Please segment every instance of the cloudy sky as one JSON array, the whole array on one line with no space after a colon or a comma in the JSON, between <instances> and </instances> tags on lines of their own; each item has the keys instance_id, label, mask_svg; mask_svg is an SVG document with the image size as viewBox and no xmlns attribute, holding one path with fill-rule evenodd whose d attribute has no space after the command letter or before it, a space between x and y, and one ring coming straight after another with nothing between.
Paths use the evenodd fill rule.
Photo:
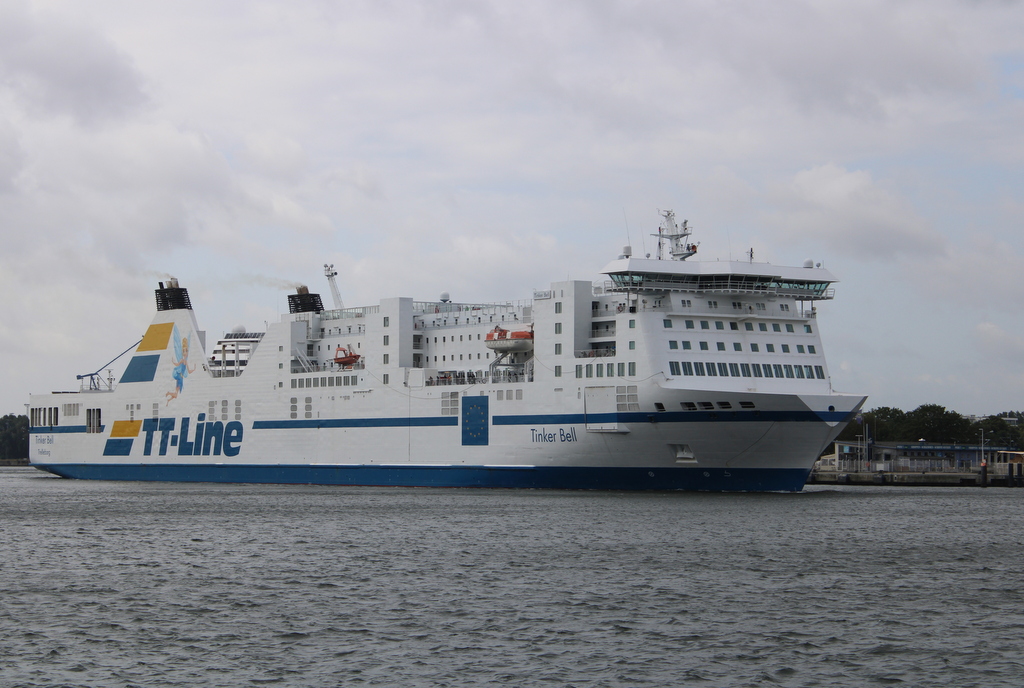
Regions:
<instances>
[{"instance_id":1,"label":"cloudy sky","mask_svg":"<svg viewBox=\"0 0 1024 688\"><path fill-rule=\"evenodd\" d=\"M152 318L155 282L173 274L189 289L200 324L211 340L238 324L260 330L286 308L287 284L303 281L330 299L322 265L334 263L346 305L363 305L391 295L481 301L525 298L559 278L591 279L629 241L643 251L642 235L657 229L659 208L673 208L694 227L704 258L739 258L752 247L756 260L797 265L812 257L840 277L835 300L821 305L819 319L835 388L870 395L868 407L938 403L965 414L1024 408L1024 5L1011 1L701 2L412 0L141 3L127 0L0 0L0 352L3 362L0 413L23 412L30 392L78 388L74 375L93 371L138 340Z\"/></svg>"}]
</instances>

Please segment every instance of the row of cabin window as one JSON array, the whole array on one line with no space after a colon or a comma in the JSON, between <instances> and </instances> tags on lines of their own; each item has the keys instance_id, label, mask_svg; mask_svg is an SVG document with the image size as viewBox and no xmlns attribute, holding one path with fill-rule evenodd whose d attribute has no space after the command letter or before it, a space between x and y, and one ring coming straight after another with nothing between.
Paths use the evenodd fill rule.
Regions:
<instances>
[{"instance_id":1,"label":"row of cabin window","mask_svg":"<svg viewBox=\"0 0 1024 688\"><path fill-rule=\"evenodd\" d=\"M686 329L696 329L696 323L699 321L689 320L685 320L684 325ZM768 332L768 323L762 322L757 322L759 332ZM794 323L784 323L786 333L795 333ZM663 327L670 330L674 325L672 319L663 319ZM711 329L710 321L700 320L700 329L705 330ZM733 331L739 331L739 323L735 321L729 321L729 329ZM725 321L714 321L716 330L725 330ZM744 327L745 331L754 331L754 322L744 322ZM773 332L782 332L782 324L778 323L771 323ZM813 334L813 330L812 326L808 324L803 324L804 332L808 334ZM630 321L630 327L633 327L634 321Z\"/></svg>"},{"instance_id":2,"label":"row of cabin window","mask_svg":"<svg viewBox=\"0 0 1024 688\"><path fill-rule=\"evenodd\" d=\"M473 360L473 354L471 353L469 354L459 354L459 361L464 360L463 357L465 355L469 357L468 361L469 360ZM387 354L384 354L384 358L383 363L387 364L389 359ZM447 362L446 355L441 355L441 362ZM481 360L481 354L477 352L476 356L477 360ZM438 362L438 358L435 354L434 358L434 362ZM485 356L488 360L490 355L489 352ZM455 361L455 356L453 353L452 357L452 361Z\"/></svg>"},{"instance_id":3,"label":"row of cabin window","mask_svg":"<svg viewBox=\"0 0 1024 688\"><path fill-rule=\"evenodd\" d=\"M826 379L823 366L779 364L761 364L709 362L669 361L669 370L671 375L680 376L707 376L806 379Z\"/></svg>"},{"instance_id":4,"label":"row of cabin window","mask_svg":"<svg viewBox=\"0 0 1024 688\"><path fill-rule=\"evenodd\" d=\"M576 378L609 377L615 377L617 372L617 377L624 377L628 376L632 377L636 375L636 362L630 362L626 363L620 362L618 363L576 365L575 374ZM561 366L555 366L555 377L561 377Z\"/></svg>"},{"instance_id":5,"label":"row of cabin window","mask_svg":"<svg viewBox=\"0 0 1024 688\"><path fill-rule=\"evenodd\" d=\"M291 388L308 388L323 387L346 386L354 386L358 384L358 375L345 375L343 376L334 376L306 378L292 378L291 383Z\"/></svg>"},{"instance_id":6,"label":"row of cabin window","mask_svg":"<svg viewBox=\"0 0 1024 688\"><path fill-rule=\"evenodd\" d=\"M680 342L683 350L692 350L691 341L685 341L678 342L670 339L669 344L669 350L676 350L680 348L679 346ZM816 354L816 349L815 345L808 345L796 344L796 353L801 353ZM761 346L757 343L749 343L749 351L759 354ZM776 353L775 345L771 343L764 344L766 353ZM699 350L704 351L709 351L709 343L705 341L699 341ZM742 342L733 342L733 350L739 352L743 351ZM791 346L788 344L781 344L781 353L791 353ZM727 351L725 342L716 342L716 347L718 351ZM635 347L630 346L631 349Z\"/></svg>"},{"instance_id":7,"label":"row of cabin window","mask_svg":"<svg viewBox=\"0 0 1024 688\"><path fill-rule=\"evenodd\" d=\"M751 306L748 304L749 309L759 311L767 311L766 304L758 302ZM741 302L737 302L731 302L732 308L736 310L742 310L745 305ZM687 308L692 307L692 301L689 299L681 299L680 305ZM709 300L707 303L709 308L718 308L718 302L714 300ZM779 307L781 311L789 311L790 309L789 304L780 304Z\"/></svg>"}]
</instances>

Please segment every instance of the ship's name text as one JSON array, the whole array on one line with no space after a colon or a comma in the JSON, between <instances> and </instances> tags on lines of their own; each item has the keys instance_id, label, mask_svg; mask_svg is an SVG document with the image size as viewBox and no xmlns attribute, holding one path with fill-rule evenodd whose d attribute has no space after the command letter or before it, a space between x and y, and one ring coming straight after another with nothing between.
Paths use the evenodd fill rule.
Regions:
<instances>
[{"instance_id":1,"label":"ship's name text","mask_svg":"<svg viewBox=\"0 0 1024 688\"><path fill-rule=\"evenodd\" d=\"M549 432L544 428L539 429L531 428L531 438L532 442L541 442L545 443L552 442L573 442L578 441L575 428L564 429L560 428L555 432Z\"/></svg>"}]
</instances>

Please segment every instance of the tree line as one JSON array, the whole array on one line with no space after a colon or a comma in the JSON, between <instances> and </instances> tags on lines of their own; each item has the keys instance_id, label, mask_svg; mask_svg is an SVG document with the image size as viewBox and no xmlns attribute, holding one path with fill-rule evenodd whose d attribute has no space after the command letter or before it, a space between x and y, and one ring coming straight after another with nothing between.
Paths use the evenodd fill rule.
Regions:
<instances>
[{"instance_id":1,"label":"tree line","mask_svg":"<svg viewBox=\"0 0 1024 688\"><path fill-rule=\"evenodd\" d=\"M1019 449L1024 446L1024 425L1021 421L1022 414L1015 410L998 415L1019 419L1017 426L1011 426L1002 417L992 416L975 422L938 404L924 404L909 412L890 407L880 407L862 413L859 421L853 420L836 439L846 442L857 442L857 436L866 434L874 441L905 442L916 442L921 441L948 444L980 444L983 430L986 446Z\"/></svg>"},{"instance_id":2,"label":"tree line","mask_svg":"<svg viewBox=\"0 0 1024 688\"><path fill-rule=\"evenodd\" d=\"M28 417L24 415L7 414L0 419L0 460L27 460L29 453L29 426Z\"/></svg>"}]
</instances>

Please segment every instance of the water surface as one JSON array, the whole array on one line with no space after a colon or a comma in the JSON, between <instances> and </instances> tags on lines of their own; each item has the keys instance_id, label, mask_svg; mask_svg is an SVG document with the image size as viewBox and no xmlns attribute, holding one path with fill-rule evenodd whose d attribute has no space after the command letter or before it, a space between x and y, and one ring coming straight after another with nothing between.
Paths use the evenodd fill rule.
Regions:
<instances>
[{"instance_id":1,"label":"water surface","mask_svg":"<svg viewBox=\"0 0 1024 688\"><path fill-rule=\"evenodd\" d=\"M755 686L911 685L916 686L1024 686L1023 489L987 488L816 487L799 494L708 494L132 483L61 480L27 468L0 469L0 686L502 685L525 686Z\"/></svg>"}]
</instances>

